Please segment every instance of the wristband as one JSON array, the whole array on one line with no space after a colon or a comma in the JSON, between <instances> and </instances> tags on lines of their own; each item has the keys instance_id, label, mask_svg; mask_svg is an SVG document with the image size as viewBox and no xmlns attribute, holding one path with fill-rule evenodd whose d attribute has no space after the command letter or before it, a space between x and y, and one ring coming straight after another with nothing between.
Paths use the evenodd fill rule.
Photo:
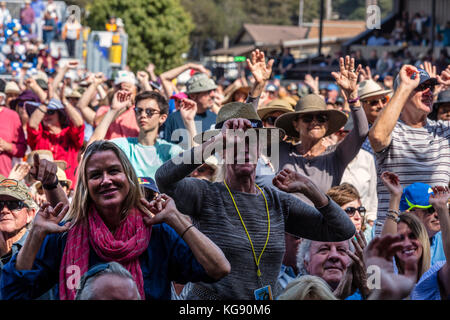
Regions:
<instances>
[{"instance_id":1,"label":"wristband","mask_svg":"<svg viewBox=\"0 0 450 320\"><path fill-rule=\"evenodd\" d=\"M391 213L388 213L386 216L386 218L393 220L395 223L398 223L400 219L398 217Z\"/></svg>"},{"instance_id":2,"label":"wristband","mask_svg":"<svg viewBox=\"0 0 450 320\"><path fill-rule=\"evenodd\" d=\"M57 188L57 187L59 183L59 181L57 177L56 178L56 182L52 184L42 184L44 190L52 190L56 188Z\"/></svg>"},{"instance_id":3,"label":"wristband","mask_svg":"<svg viewBox=\"0 0 450 320\"><path fill-rule=\"evenodd\" d=\"M396 210L390 209L389 208L387 212L390 213L394 214L398 217L400 214L400 212Z\"/></svg>"},{"instance_id":4,"label":"wristband","mask_svg":"<svg viewBox=\"0 0 450 320\"><path fill-rule=\"evenodd\" d=\"M190 228L194 227L194 225L192 224L189 226L188 226L182 234L181 236L182 240L185 234Z\"/></svg>"},{"instance_id":5,"label":"wristband","mask_svg":"<svg viewBox=\"0 0 450 320\"><path fill-rule=\"evenodd\" d=\"M348 102L349 104L353 104L357 102L357 100L358 102L360 98L358 97L354 98L356 99L349 99Z\"/></svg>"}]
</instances>

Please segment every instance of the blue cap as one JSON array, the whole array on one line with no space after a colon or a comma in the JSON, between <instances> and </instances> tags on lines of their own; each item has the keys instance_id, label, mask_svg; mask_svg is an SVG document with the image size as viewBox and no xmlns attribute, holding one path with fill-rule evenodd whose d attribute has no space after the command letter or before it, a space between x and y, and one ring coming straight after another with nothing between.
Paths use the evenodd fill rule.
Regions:
<instances>
[{"instance_id":1,"label":"blue cap","mask_svg":"<svg viewBox=\"0 0 450 320\"><path fill-rule=\"evenodd\" d=\"M339 87L335 84L332 83L328 85L327 88L328 91L339 91Z\"/></svg>"},{"instance_id":2,"label":"blue cap","mask_svg":"<svg viewBox=\"0 0 450 320\"><path fill-rule=\"evenodd\" d=\"M154 180L150 177L140 177L138 178L139 184L141 186L150 190L157 193L160 193L158 188Z\"/></svg>"},{"instance_id":3,"label":"blue cap","mask_svg":"<svg viewBox=\"0 0 450 320\"><path fill-rule=\"evenodd\" d=\"M432 206L429 202L429 197L433 193L432 189L430 185L423 183L417 182L410 185L403 190L403 192L400 203L400 210L403 211L410 210L413 208L419 208L424 209L429 208Z\"/></svg>"},{"instance_id":4,"label":"blue cap","mask_svg":"<svg viewBox=\"0 0 450 320\"><path fill-rule=\"evenodd\" d=\"M427 71L423 69L417 68L418 72L419 70L420 80L419 85L420 85L426 82L434 83L436 86L437 82L437 79L435 78L431 78ZM398 73L397 75L394 82L394 91L397 89L400 83L400 77ZM415 76L417 76L416 73Z\"/></svg>"},{"instance_id":5,"label":"blue cap","mask_svg":"<svg viewBox=\"0 0 450 320\"><path fill-rule=\"evenodd\" d=\"M48 109L53 110L60 110L64 109L64 107L60 100L53 98L52 98L47 106Z\"/></svg>"}]
</instances>

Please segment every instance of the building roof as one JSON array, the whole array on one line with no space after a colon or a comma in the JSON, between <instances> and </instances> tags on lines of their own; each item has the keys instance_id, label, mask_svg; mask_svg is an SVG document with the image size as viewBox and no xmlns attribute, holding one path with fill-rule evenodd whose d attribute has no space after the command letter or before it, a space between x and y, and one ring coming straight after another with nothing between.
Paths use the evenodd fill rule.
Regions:
<instances>
[{"instance_id":1,"label":"building roof","mask_svg":"<svg viewBox=\"0 0 450 320\"><path fill-rule=\"evenodd\" d=\"M323 20L323 37L331 37L348 38L356 36L362 32L366 30L366 22L357 20ZM320 26L320 19L314 19L312 23L305 23L304 25L310 28L307 38L312 39L319 38Z\"/></svg>"},{"instance_id":2,"label":"building roof","mask_svg":"<svg viewBox=\"0 0 450 320\"><path fill-rule=\"evenodd\" d=\"M284 41L305 39L308 29L303 27L294 26L278 25L244 24L242 29L237 38L235 42L237 44L249 44L251 43L257 46L277 46L283 43Z\"/></svg>"}]
</instances>

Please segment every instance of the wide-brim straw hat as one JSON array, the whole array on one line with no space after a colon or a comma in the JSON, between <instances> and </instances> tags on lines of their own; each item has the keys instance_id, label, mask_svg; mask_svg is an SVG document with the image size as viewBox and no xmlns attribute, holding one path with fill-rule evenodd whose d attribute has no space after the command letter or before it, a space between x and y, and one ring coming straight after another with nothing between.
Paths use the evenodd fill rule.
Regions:
<instances>
[{"instance_id":1,"label":"wide-brim straw hat","mask_svg":"<svg viewBox=\"0 0 450 320\"><path fill-rule=\"evenodd\" d=\"M393 90L387 90L382 88L378 83L373 80L367 80L363 81L359 84L358 93L360 100L363 100L368 98L371 97L390 94Z\"/></svg>"},{"instance_id":2,"label":"wide-brim straw hat","mask_svg":"<svg viewBox=\"0 0 450 320\"><path fill-rule=\"evenodd\" d=\"M281 112L286 113L295 111L292 105L287 100L283 99L275 99L273 100L267 104L258 108L257 112L260 118L264 120L265 116L273 112Z\"/></svg>"},{"instance_id":3,"label":"wide-brim straw hat","mask_svg":"<svg viewBox=\"0 0 450 320\"><path fill-rule=\"evenodd\" d=\"M295 108L295 112L287 113L278 117L275 122L275 126L284 130L288 136L295 137L300 137L299 132L294 127L293 121L296 120L299 115L320 113L328 115L328 129L325 136L331 135L332 133L336 132L346 124L348 118L345 113L342 112L335 109L328 109L324 99L320 96L315 94L309 94L300 99Z\"/></svg>"},{"instance_id":4,"label":"wide-brim straw hat","mask_svg":"<svg viewBox=\"0 0 450 320\"><path fill-rule=\"evenodd\" d=\"M246 96L248 95L250 91L250 87L248 86L236 86L238 87L234 87L232 91L225 97L223 103L221 104L226 104L232 102L233 102L233 98L235 93L239 91L243 92Z\"/></svg>"},{"instance_id":5,"label":"wide-brim straw hat","mask_svg":"<svg viewBox=\"0 0 450 320\"><path fill-rule=\"evenodd\" d=\"M217 115L215 129L205 131L195 136L194 139L195 142L200 144L208 140L212 137L220 133L223 125L226 120L241 118L250 120L252 124L252 128L257 131L263 130L267 132L268 141L271 141L272 134L278 134L280 138L283 138L285 134L284 130L277 128L264 128L261 119L251 103L246 103L236 102L232 102L222 106Z\"/></svg>"}]
</instances>

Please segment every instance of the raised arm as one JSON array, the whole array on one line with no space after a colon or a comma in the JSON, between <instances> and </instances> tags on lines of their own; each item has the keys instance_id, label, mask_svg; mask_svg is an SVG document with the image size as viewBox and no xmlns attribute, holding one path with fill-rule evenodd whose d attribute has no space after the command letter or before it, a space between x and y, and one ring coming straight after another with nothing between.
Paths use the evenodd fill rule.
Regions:
<instances>
[{"instance_id":1,"label":"raised arm","mask_svg":"<svg viewBox=\"0 0 450 320\"><path fill-rule=\"evenodd\" d=\"M389 207L387 215L387 218L384 223L381 235L393 234L393 235L397 234L397 219L400 214L399 207L402 195L403 189L400 183L399 177L395 173L384 171L380 177L383 183L389 191L390 195Z\"/></svg>"},{"instance_id":2,"label":"raised arm","mask_svg":"<svg viewBox=\"0 0 450 320\"><path fill-rule=\"evenodd\" d=\"M369 132L369 140L374 151L379 152L389 146L391 142L391 135L403 108L410 95L419 84L420 78L416 67L409 65L404 65L401 69L399 75L400 79L400 83L392 98L381 112ZM410 78L414 76L414 80Z\"/></svg>"},{"instance_id":3,"label":"raised arm","mask_svg":"<svg viewBox=\"0 0 450 320\"><path fill-rule=\"evenodd\" d=\"M39 98L41 102L45 102L48 98L48 97L44 90L37 84L36 80L32 78L29 78L25 80L25 84L28 89L33 91Z\"/></svg>"},{"instance_id":4,"label":"raised arm","mask_svg":"<svg viewBox=\"0 0 450 320\"><path fill-rule=\"evenodd\" d=\"M433 193L430 197L429 201L433 206L438 214L440 226L441 226L442 240L444 252L446 258L446 262L438 274L439 280L443 287L444 295L444 299L450 297L450 267L449 263L450 259L450 225L449 204L450 192L448 186L444 187L433 187Z\"/></svg>"},{"instance_id":5,"label":"raised arm","mask_svg":"<svg viewBox=\"0 0 450 320\"><path fill-rule=\"evenodd\" d=\"M60 92L60 100L63 105L65 108L66 113L68 117L74 126L78 128L79 127L83 126L84 122L83 118L79 110L78 110L69 102L64 93L65 85L63 85Z\"/></svg>"},{"instance_id":6,"label":"raised arm","mask_svg":"<svg viewBox=\"0 0 450 320\"><path fill-rule=\"evenodd\" d=\"M251 59L247 59L247 65L256 81L251 89L247 102L252 103L256 111L258 104L259 98L263 92L266 86L267 82L271 77L274 60L272 59L266 63L265 58L264 52L260 51L257 49L251 53Z\"/></svg>"},{"instance_id":7,"label":"raised arm","mask_svg":"<svg viewBox=\"0 0 450 320\"><path fill-rule=\"evenodd\" d=\"M273 184L282 191L290 193L302 193L313 203L315 207L309 206L294 196L289 197L290 202L288 210L288 215L286 225L286 231L295 235L305 238L318 241L343 241L352 237L355 233L356 229L352 222L345 212L333 201L320 190L309 178L289 169L284 169L277 174L273 180Z\"/></svg>"},{"instance_id":8,"label":"raised arm","mask_svg":"<svg viewBox=\"0 0 450 320\"><path fill-rule=\"evenodd\" d=\"M57 91L58 89L60 84L64 78L65 74L71 69L73 69L77 68L79 62L75 61L71 61L64 65L64 67L59 68L58 72L53 81L53 83L50 90L52 90L51 96L53 96L53 97L57 95Z\"/></svg>"},{"instance_id":9,"label":"raised arm","mask_svg":"<svg viewBox=\"0 0 450 320\"><path fill-rule=\"evenodd\" d=\"M39 125L42 121L47 111L47 107L45 104L41 104L38 108L35 109L29 118L28 123L29 127L30 127L35 130L37 130L39 129Z\"/></svg>"},{"instance_id":10,"label":"raised arm","mask_svg":"<svg viewBox=\"0 0 450 320\"><path fill-rule=\"evenodd\" d=\"M137 79L139 82L144 91L153 91L153 88L150 86L149 81L149 75L144 71L138 71L137 74Z\"/></svg>"},{"instance_id":11,"label":"raised arm","mask_svg":"<svg viewBox=\"0 0 450 320\"><path fill-rule=\"evenodd\" d=\"M99 87L105 80L105 79L102 73L98 73L93 77L93 81L86 91L83 94L78 103L76 107L80 110L83 117L85 121L91 125L94 125L95 117L95 111L90 108L89 104L93 97L96 93L98 85Z\"/></svg>"},{"instance_id":12,"label":"raised arm","mask_svg":"<svg viewBox=\"0 0 450 320\"><path fill-rule=\"evenodd\" d=\"M190 142L188 146L188 150L189 149L194 146L195 146L199 145L193 139L197 132L194 119L197 111L197 105L195 101L188 99L184 99L181 101L180 112L181 116L184 124L189 134L190 138Z\"/></svg>"},{"instance_id":13,"label":"raised arm","mask_svg":"<svg viewBox=\"0 0 450 320\"><path fill-rule=\"evenodd\" d=\"M163 193L149 204L145 199L141 199L142 204L154 214L153 218L145 217L144 222L149 225L165 222L175 230L189 246L198 262L202 265L208 275L212 278L218 280L229 274L231 267L228 261L220 248L201 232L197 228L193 226L190 218L178 211L174 201Z\"/></svg>"}]
</instances>

